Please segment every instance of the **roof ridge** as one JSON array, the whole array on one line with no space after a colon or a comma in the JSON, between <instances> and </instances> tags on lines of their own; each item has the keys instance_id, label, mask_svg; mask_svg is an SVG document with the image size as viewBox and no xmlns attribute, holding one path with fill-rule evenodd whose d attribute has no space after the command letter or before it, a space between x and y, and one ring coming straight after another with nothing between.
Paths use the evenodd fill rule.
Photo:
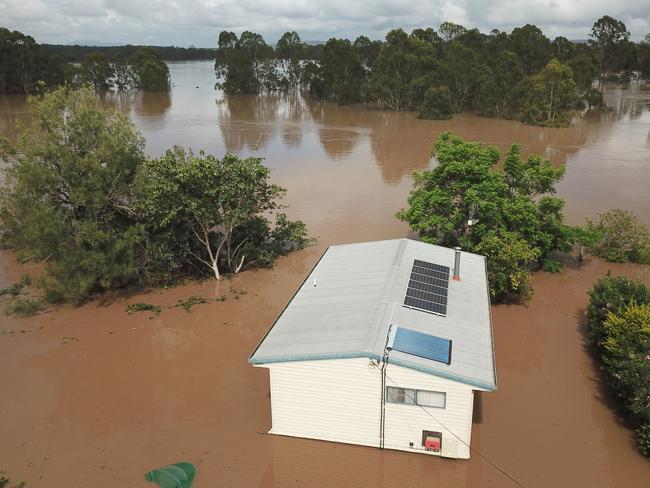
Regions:
<instances>
[{"instance_id":1,"label":"roof ridge","mask_svg":"<svg viewBox=\"0 0 650 488\"><path fill-rule=\"evenodd\" d=\"M399 272L401 263L405 252L410 240L406 238L401 238L397 247L391 265L391 269L378 301L376 310L364 341L364 348L369 351L374 350L375 346L384 329L383 325L385 321L389 321L394 307L388 307L391 303L389 299L397 282L396 276ZM389 316L389 308L391 309Z\"/></svg>"}]
</instances>

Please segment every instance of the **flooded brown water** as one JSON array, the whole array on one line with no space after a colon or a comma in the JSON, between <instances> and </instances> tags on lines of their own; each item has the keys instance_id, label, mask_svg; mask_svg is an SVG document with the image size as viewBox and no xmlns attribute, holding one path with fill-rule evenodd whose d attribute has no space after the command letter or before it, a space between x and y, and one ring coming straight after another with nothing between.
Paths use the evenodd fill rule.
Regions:
<instances>
[{"instance_id":1,"label":"flooded brown water","mask_svg":"<svg viewBox=\"0 0 650 488\"><path fill-rule=\"evenodd\" d=\"M248 365L246 358L328 244L405 236L409 230L393 216L406 201L412 171L429 166L428 147L442 129L504 148L517 141L526 152L542 153L568 170L558 192L567 199L567 217L573 224L610 207L629 208L650 225L650 91L610 89L606 95L615 112L579 119L572 129L544 129L466 115L444 122L419 121L410 113L398 114L310 102L299 97L220 97L212 90L213 80L209 63L179 63L171 66L175 87L170 95L135 95L107 100L129 115L147 139L147 152L157 155L175 143L220 154L226 151L265 157L275 180L288 188L289 213L306 221L319 244L280 260L272 270L247 271L231 281L201 283L133 296L109 295L79 308L59 308L29 319L0 317L0 329L15 331L0 338L0 468L36 487L147 487L142 474L154 467L182 460L194 462L199 470L195 487L508 487L516 485L476 455L469 461L455 461L390 451L266 435L271 420L267 372ZM611 265L592 258L580 269L570 266L558 275L539 273L534 278L536 295L527 306L497 306L493 309L499 391L480 395L471 445L527 487L645 487L650 485L650 463L636 452L631 432L616 418L595 364L585 347L583 311L592 282L610 269L650 282L650 267ZM195 306L190 314L175 307L150 320L146 314L126 315L124 305L138 300L167 306L198 292L210 297L227 296L226 302ZM22 99L0 99L0 133L14 137L16 124L30 122ZM0 253L0 287L17 279L23 271L8 252Z\"/></svg>"}]
</instances>

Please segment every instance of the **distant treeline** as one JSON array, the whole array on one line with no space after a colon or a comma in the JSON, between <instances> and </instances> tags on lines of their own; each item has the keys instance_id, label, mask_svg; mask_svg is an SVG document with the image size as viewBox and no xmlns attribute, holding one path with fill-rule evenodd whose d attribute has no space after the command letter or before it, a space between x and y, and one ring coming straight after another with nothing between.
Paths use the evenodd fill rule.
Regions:
<instances>
[{"instance_id":1,"label":"distant treeline","mask_svg":"<svg viewBox=\"0 0 650 488\"><path fill-rule=\"evenodd\" d=\"M215 60L216 48L196 48L192 46L188 48L172 46L142 46L134 45L112 46L94 46L41 44L43 51L49 54L61 56L66 62L81 62L89 53L103 53L107 58L112 58L117 55L128 58L132 56L137 50L143 47L151 47L156 53L160 59L167 61Z\"/></svg>"},{"instance_id":2,"label":"distant treeline","mask_svg":"<svg viewBox=\"0 0 650 488\"><path fill-rule=\"evenodd\" d=\"M24 94L41 93L65 84L72 87L92 86L96 92L115 88L119 90L136 89L146 91L168 91L170 86L169 68L155 49L150 47L127 46L120 50L109 48L85 48L85 53L81 59L68 58L66 52L56 52L51 46L39 45L31 36L4 28L0 28L0 94ZM63 48L75 48L75 46L59 46Z\"/></svg>"},{"instance_id":3,"label":"distant treeline","mask_svg":"<svg viewBox=\"0 0 650 488\"><path fill-rule=\"evenodd\" d=\"M451 118L455 112L471 111L486 116L518 119L534 125L568 126L576 109L603 107L603 96L593 82L628 82L640 76L650 78L650 37L639 43L633 43L624 23L606 15L595 22L588 43L572 42L562 36L550 41L537 26L528 24L509 33L493 30L488 34L446 21L438 28L415 29L410 34L400 29L391 30L383 41L374 41L363 35L354 40L331 38L316 51L302 42L296 32L286 32L274 47L266 43L261 35L247 31L238 36L232 32L220 32L215 63L217 86L227 93L249 93L306 88L313 97L339 103L367 103L391 110L415 110L423 118L442 119Z\"/></svg>"}]
</instances>

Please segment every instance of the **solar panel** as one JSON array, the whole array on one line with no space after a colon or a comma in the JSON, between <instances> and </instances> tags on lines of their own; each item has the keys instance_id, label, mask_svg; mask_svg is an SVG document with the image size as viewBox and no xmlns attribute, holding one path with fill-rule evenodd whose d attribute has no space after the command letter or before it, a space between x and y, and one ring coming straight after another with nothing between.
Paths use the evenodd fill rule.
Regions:
<instances>
[{"instance_id":1,"label":"solar panel","mask_svg":"<svg viewBox=\"0 0 650 488\"><path fill-rule=\"evenodd\" d=\"M392 349L409 354L447 364L450 364L452 341L450 340L400 327L397 327L393 342Z\"/></svg>"},{"instance_id":2,"label":"solar panel","mask_svg":"<svg viewBox=\"0 0 650 488\"><path fill-rule=\"evenodd\" d=\"M449 267L423 261L415 259L414 261L404 301L404 306L417 309L423 311L442 315L446 315L447 303L447 297L450 271Z\"/></svg>"}]
</instances>

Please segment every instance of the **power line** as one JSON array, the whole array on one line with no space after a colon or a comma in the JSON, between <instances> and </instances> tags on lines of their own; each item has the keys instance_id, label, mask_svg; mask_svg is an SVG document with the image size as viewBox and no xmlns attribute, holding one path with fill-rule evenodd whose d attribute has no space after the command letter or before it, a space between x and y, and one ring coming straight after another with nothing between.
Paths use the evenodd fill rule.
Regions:
<instances>
[{"instance_id":1,"label":"power line","mask_svg":"<svg viewBox=\"0 0 650 488\"><path fill-rule=\"evenodd\" d=\"M413 404L419 407L428 415L449 432L472 452L479 456L484 461L509 479L514 483L521 488L526 488L524 485L507 472L476 449L472 447L461 438L438 419L428 410L421 405L417 403L416 398L412 397L405 388L405 393L413 402ZM384 374L395 386L399 385L384 371Z\"/></svg>"}]
</instances>

